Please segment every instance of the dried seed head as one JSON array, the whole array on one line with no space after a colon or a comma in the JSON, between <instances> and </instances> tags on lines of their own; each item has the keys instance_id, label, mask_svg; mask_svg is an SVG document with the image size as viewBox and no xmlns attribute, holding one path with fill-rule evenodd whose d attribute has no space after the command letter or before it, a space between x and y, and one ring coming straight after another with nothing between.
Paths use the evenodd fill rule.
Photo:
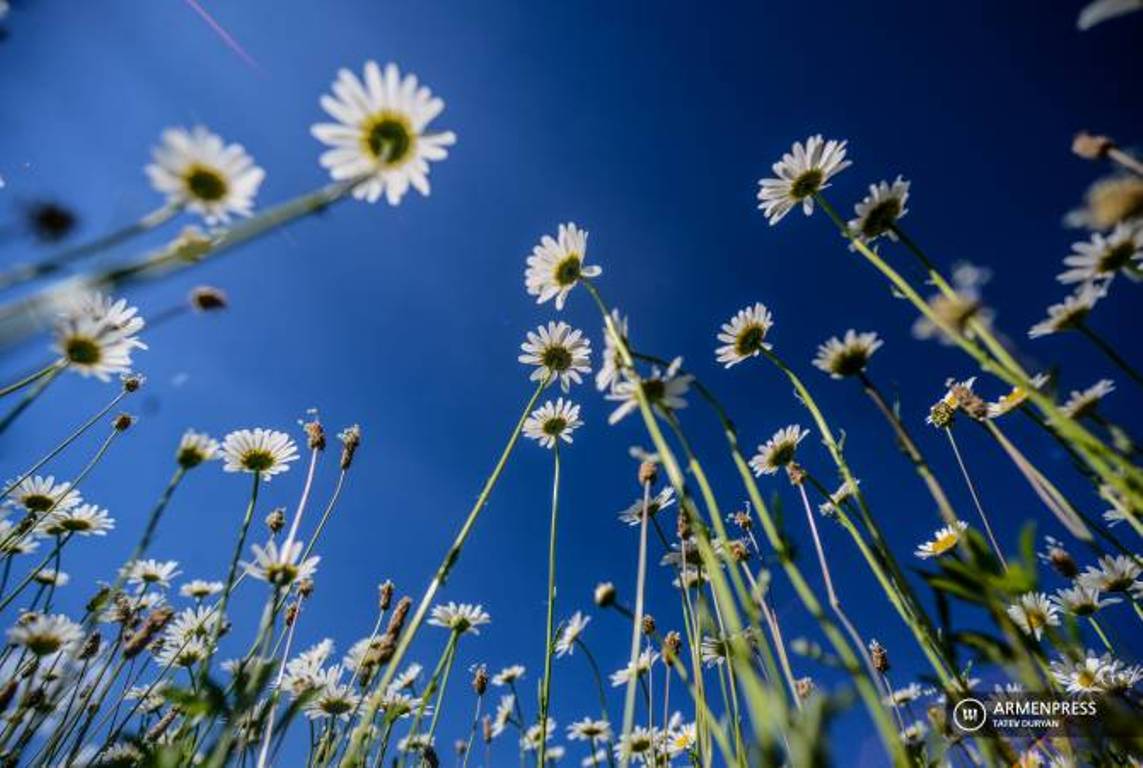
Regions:
<instances>
[{"instance_id":1,"label":"dried seed head","mask_svg":"<svg viewBox=\"0 0 1143 768\"><path fill-rule=\"evenodd\" d=\"M685 509L680 508L676 517L676 529L677 537L683 541L690 539L692 532L689 516Z\"/></svg>"},{"instance_id":2,"label":"dried seed head","mask_svg":"<svg viewBox=\"0 0 1143 768\"><path fill-rule=\"evenodd\" d=\"M11 679L0 688L0 712L5 711L15 696L18 689L19 682L16 678Z\"/></svg>"},{"instance_id":3,"label":"dried seed head","mask_svg":"<svg viewBox=\"0 0 1143 768\"><path fill-rule=\"evenodd\" d=\"M805 470L795 461L791 461L786 466L786 470L790 483L795 486L800 486L805 481L807 474Z\"/></svg>"},{"instance_id":4,"label":"dried seed head","mask_svg":"<svg viewBox=\"0 0 1143 768\"><path fill-rule=\"evenodd\" d=\"M488 686L489 678L485 665L478 665L474 671L473 675L472 684L473 689L478 696L482 696L485 692Z\"/></svg>"},{"instance_id":5,"label":"dried seed head","mask_svg":"<svg viewBox=\"0 0 1143 768\"><path fill-rule=\"evenodd\" d=\"M655 633L656 625L653 615L647 614L641 618L641 630L645 635L650 636Z\"/></svg>"},{"instance_id":6,"label":"dried seed head","mask_svg":"<svg viewBox=\"0 0 1143 768\"><path fill-rule=\"evenodd\" d=\"M1091 134L1085 131L1080 131L1074 136L1072 147L1073 153L1082 158L1090 160L1100 159L1106 156L1109 151L1115 147L1115 142L1107 136Z\"/></svg>"},{"instance_id":7,"label":"dried seed head","mask_svg":"<svg viewBox=\"0 0 1143 768\"><path fill-rule=\"evenodd\" d=\"M98 652L101 646L102 640L101 635L98 630L91 633L85 640L76 657L81 661L93 658Z\"/></svg>"},{"instance_id":8,"label":"dried seed head","mask_svg":"<svg viewBox=\"0 0 1143 768\"><path fill-rule=\"evenodd\" d=\"M271 534L278 534L284 527L286 522L285 507L279 507L274 509L266 516L264 521Z\"/></svg>"},{"instance_id":9,"label":"dried seed head","mask_svg":"<svg viewBox=\"0 0 1143 768\"><path fill-rule=\"evenodd\" d=\"M307 435L308 446L311 450L322 451L326 448L326 437L324 429L319 419L315 416L311 421L304 423L303 427Z\"/></svg>"},{"instance_id":10,"label":"dried seed head","mask_svg":"<svg viewBox=\"0 0 1143 768\"><path fill-rule=\"evenodd\" d=\"M743 531L748 531L752 529L752 519L748 511L740 510L733 513L731 519L734 524Z\"/></svg>"},{"instance_id":11,"label":"dried seed head","mask_svg":"<svg viewBox=\"0 0 1143 768\"><path fill-rule=\"evenodd\" d=\"M340 432L338 436L342 444L342 452L340 462L340 466L342 470L348 469L361 442L362 436L360 425L354 424Z\"/></svg>"},{"instance_id":12,"label":"dried seed head","mask_svg":"<svg viewBox=\"0 0 1143 768\"><path fill-rule=\"evenodd\" d=\"M485 744L490 744L493 737L492 720L490 716L486 715L482 719L482 737Z\"/></svg>"},{"instance_id":13,"label":"dried seed head","mask_svg":"<svg viewBox=\"0 0 1143 768\"><path fill-rule=\"evenodd\" d=\"M394 590L394 585L391 580L387 580L379 585L379 607L381 611L389 610Z\"/></svg>"},{"instance_id":14,"label":"dried seed head","mask_svg":"<svg viewBox=\"0 0 1143 768\"><path fill-rule=\"evenodd\" d=\"M744 542L740 540L731 540L727 545L727 549L728 553L733 560L740 563L749 560L750 554L748 549Z\"/></svg>"},{"instance_id":15,"label":"dried seed head","mask_svg":"<svg viewBox=\"0 0 1143 768\"><path fill-rule=\"evenodd\" d=\"M814 691L816 686L811 677L803 677L795 681L795 690L800 699L807 699Z\"/></svg>"},{"instance_id":16,"label":"dried seed head","mask_svg":"<svg viewBox=\"0 0 1143 768\"><path fill-rule=\"evenodd\" d=\"M301 598L307 598L311 596L314 590L314 581L308 577L298 582L298 593Z\"/></svg>"},{"instance_id":17,"label":"dried seed head","mask_svg":"<svg viewBox=\"0 0 1143 768\"><path fill-rule=\"evenodd\" d=\"M463 757L467 751L467 742L459 739L454 742L454 749L458 757Z\"/></svg>"},{"instance_id":18,"label":"dried seed head","mask_svg":"<svg viewBox=\"0 0 1143 768\"><path fill-rule=\"evenodd\" d=\"M644 460L639 465L637 474L638 480L641 485L652 485L657 482L659 470L658 464L650 460Z\"/></svg>"},{"instance_id":19,"label":"dried seed head","mask_svg":"<svg viewBox=\"0 0 1143 768\"><path fill-rule=\"evenodd\" d=\"M179 713L178 710L172 708L165 713L145 734L145 740L149 742L154 742L160 739L177 717Z\"/></svg>"},{"instance_id":20,"label":"dried seed head","mask_svg":"<svg viewBox=\"0 0 1143 768\"><path fill-rule=\"evenodd\" d=\"M931 408L928 420L935 427L943 429L949 427L952 423L956 411L955 407L942 400L934 404Z\"/></svg>"},{"instance_id":21,"label":"dried seed head","mask_svg":"<svg viewBox=\"0 0 1143 768\"><path fill-rule=\"evenodd\" d=\"M219 289L211 286L197 286L191 290L188 296L188 302L193 309L204 312L219 311L227 308L229 304L227 295Z\"/></svg>"},{"instance_id":22,"label":"dried seed head","mask_svg":"<svg viewBox=\"0 0 1143 768\"><path fill-rule=\"evenodd\" d=\"M292 626L297 619L300 606L295 602L288 605L285 611L284 620L286 626Z\"/></svg>"},{"instance_id":23,"label":"dried seed head","mask_svg":"<svg viewBox=\"0 0 1143 768\"><path fill-rule=\"evenodd\" d=\"M1077 576L1079 572L1078 566L1068 551L1058 544L1052 544L1048 550L1047 555L1050 565L1064 578L1071 579Z\"/></svg>"},{"instance_id":24,"label":"dried seed head","mask_svg":"<svg viewBox=\"0 0 1143 768\"><path fill-rule=\"evenodd\" d=\"M143 376L135 373L130 373L128 374L124 374L121 378L121 383L124 391L130 393L137 391L143 384L145 380Z\"/></svg>"},{"instance_id":25,"label":"dried seed head","mask_svg":"<svg viewBox=\"0 0 1143 768\"><path fill-rule=\"evenodd\" d=\"M170 606L160 606L152 611L137 630L130 635L124 644L122 653L125 658L130 659L136 656L141 652L156 638L173 616L174 612Z\"/></svg>"},{"instance_id":26,"label":"dried seed head","mask_svg":"<svg viewBox=\"0 0 1143 768\"><path fill-rule=\"evenodd\" d=\"M134 417L130 414L126 413L118 414L113 421L113 428L120 432L126 431L134 424Z\"/></svg>"},{"instance_id":27,"label":"dried seed head","mask_svg":"<svg viewBox=\"0 0 1143 768\"><path fill-rule=\"evenodd\" d=\"M665 662L669 665L678 659L679 651L681 647L681 638L679 632L672 630L667 633L663 642L663 655Z\"/></svg>"},{"instance_id":28,"label":"dried seed head","mask_svg":"<svg viewBox=\"0 0 1143 768\"><path fill-rule=\"evenodd\" d=\"M988 404L969 387L954 383L949 391L958 407L972 418L979 421L988 418Z\"/></svg>"},{"instance_id":29,"label":"dried seed head","mask_svg":"<svg viewBox=\"0 0 1143 768\"><path fill-rule=\"evenodd\" d=\"M616 589L612 583L608 582L602 582L595 587L594 594L594 601L597 606L602 607L608 607L614 603L616 596Z\"/></svg>"},{"instance_id":30,"label":"dried seed head","mask_svg":"<svg viewBox=\"0 0 1143 768\"><path fill-rule=\"evenodd\" d=\"M888 672L890 668L889 657L886 649L876 639L872 639L869 645L869 651L873 667L879 673L884 674Z\"/></svg>"}]
</instances>

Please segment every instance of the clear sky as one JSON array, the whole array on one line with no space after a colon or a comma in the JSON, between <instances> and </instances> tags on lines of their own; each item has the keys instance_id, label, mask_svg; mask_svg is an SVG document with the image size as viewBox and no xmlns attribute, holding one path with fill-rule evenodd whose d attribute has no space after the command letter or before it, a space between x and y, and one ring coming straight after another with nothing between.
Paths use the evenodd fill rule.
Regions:
<instances>
[{"instance_id":1,"label":"clear sky","mask_svg":"<svg viewBox=\"0 0 1143 768\"><path fill-rule=\"evenodd\" d=\"M1053 279L1076 234L1059 223L1100 169L1069 154L1072 133L1086 127L1132 142L1143 122L1136 88L1143 15L1077 33L1078 2L839 3L497 3L200 1L254 63L244 60L182 0L14 1L0 48L0 215L11 221L28 199L58 198L82 216L81 239L125 223L161 204L141 171L164 127L200 123L245 146L267 173L258 205L281 201L326 182L308 126L325 118L317 104L340 66L358 70L370 57L414 72L448 103L437 124L459 135L448 161L432 166L430 199L411 193L398 208L348 202L186 275L129 294L147 316L174 305L192 285L208 282L228 291L233 307L220 316L181 319L143 336L152 348L136 357L148 390L130 404L142 419L95 471L83 493L111 510L121 527L109 540L76 543L65 561L75 605L126 552L171 470L173 445L190 425L217 434L248 425L291 429L314 406L331 429L360 421L366 440L338 512L322 542L318 591L300 629L302 644L330 635L343 651L373 625L376 583L392 577L400 594L419 595L483 481L532 387L516 357L524 332L556 315L523 292L523 263L535 240L569 220L590 230L589 260L602 266L601 290L628 313L638 346L666 357L678 354L726 400L749 446L790 422L809 423L782 379L760 362L722 371L713 358L717 326L742 306L762 300L776 315L772 341L816 391L845 443L871 504L902 560L937 526L927 498L854 382L832 382L809 365L816 344L849 328L878 331L886 340L870 371L883 388L901 395L902 411L966 517L969 503L942 435L927 431L922 419L948 377L975 373L960 353L909 338L913 313L832 233L825 217L793 214L772 229L755 208L756 181L793 141L817 132L849 140L853 163L828 192L848 212L869 183L901 173L913 182L907 227L942 266L965 258L994 270L985 294L1034 367L1059 362L1063 388L1081 388L1116 372L1077 336L1026 341L1024 331L1066 293ZM541 670L550 455L533 444L522 444L441 597L485 604L494 624L463 642L461 663L526 664L528 703ZM573 390L587 421L565 456L558 616L590 607L591 587L604 579L633 594L637 537L614 518L639 492L627 446L647 442L635 420L609 429L602 396L585 385ZM247 482L213 467L196 471L176 496L152 553L179 560L187 577L221 574L245 501ZM891 609L840 529L824 533L843 595L862 631L891 647L899 686L924 670ZM1 473L13 476L110 395L106 386L71 378L54 387L0 443ZM1005 545L1013 549L1021 520L1034 519L1044 534L1061 531L984 433L962 427L961 440ZM1025 419L1012 417L1010 435L1091 514L1104 507L1069 471L1067 459ZM1138 362L1138 287L1121 282L1093 316L1093 325ZM712 419L697 403L685 414L728 511L744 500ZM553 714L562 726L597 710L586 663L574 657L557 662ZM607 671L625 664L628 629L616 615L595 613L586 637ZM880 746L859 710L835 726L846 765L881 765ZM781 577L774 590L788 637L817 635ZM649 604L666 630L680 623L666 575L656 567ZM472 698L458 686L439 733L446 748L467 727ZM580 290L561 316L601 342L598 315ZM810 554L805 521L784 481L769 480L763 489L783 496L791 533ZM42 341L3 354L5 380L44 356ZM269 485L264 508L294 500L302 479L297 470ZM1110 396L1105 412L1140 431L1126 391ZM830 478L829 460L814 436L803 445L806 466ZM53 470L69 477L95 448L94 433ZM416 655L430 665L446 636L426 627ZM0 249L4 264L43 253L25 240ZM335 472L331 454L321 475L318 498L329 492ZM244 587L238 607L255 610L262 592ZM803 660L798 672L835 682ZM905 270L907 253L889 249Z\"/></svg>"}]
</instances>

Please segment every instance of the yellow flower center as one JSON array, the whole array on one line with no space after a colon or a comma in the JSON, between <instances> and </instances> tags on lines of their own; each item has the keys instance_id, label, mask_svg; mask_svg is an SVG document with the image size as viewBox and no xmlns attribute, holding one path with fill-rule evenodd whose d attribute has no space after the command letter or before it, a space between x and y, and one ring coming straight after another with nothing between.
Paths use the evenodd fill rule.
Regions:
<instances>
[{"instance_id":1,"label":"yellow flower center","mask_svg":"<svg viewBox=\"0 0 1143 768\"><path fill-rule=\"evenodd\" d=\"M206 202L216 202L222 200L228 194L228 184L226 178L216 169L203 165L193 164L184 173L184 182L188 191L194 198Z\"/></svg>"},{"instance_id":2,"label":"yellow flower center","mask_svg":"<svg viewBox=\"0 0 1143 768\"><path fill-rule=\"evenodd\" d=\"M407 117L399 113L390 111L383 111L369 117L362 127L362 143L364 151L384 168L394 168L401 165L411 158L415 139L413 128Z\"/></svg>"}]
</instances>

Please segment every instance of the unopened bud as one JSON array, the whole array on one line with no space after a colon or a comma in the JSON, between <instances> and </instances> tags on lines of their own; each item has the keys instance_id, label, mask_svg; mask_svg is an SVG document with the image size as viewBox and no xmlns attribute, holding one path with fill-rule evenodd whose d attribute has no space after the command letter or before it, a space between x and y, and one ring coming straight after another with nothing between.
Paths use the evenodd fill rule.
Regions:
<instances>
[{"instance_id":1,"label":"unopened bud","mask_svg":"<svg viewBox=\"0 0 1143 768\"><path fill-rule=\"evenodd\" d=\"M659 468L656 462L649 460L644 460L639 464L637 475L639 483L642 485L654 484L658 478Z\"/></svg>"},{"instance_id":2,"label":"unopened bud","mask_svg":"<svg viewBox=\"0 0 1143 768\"><path fill-rule=\"evenodd\" d=\"M314 581L309 578L299 580L298 585L298 593L301 598L307 598L312 595L314 588Z\"/></svg>"},{"instance_id":3,"label":"unopened bud","mask_svg":"<svg viewBox=\"0 0 1143 768\"><path fill-rule=\"evenodd\" d=\"M664 661L669 665L678 659L679 651L681 647L681 638L679 632L671 630L667 633L663 642L663 653Z\"/></svg>"},{"instance_id":4,"label":"unopened bud","mask_svg":"<svg viewBox=\"0 0 1143 768\"><path fill-rule=\"evenodd\" d=\"M211 286L198 286L191 291L188 297L189 304L196 310L206 312L227 309L229 301L226 294L219 289Z\"/></svg>"},{"instance_id":5,"label":"unopened bud","mask_svg":"<svg viewBox=\"0 0 1143 768\"><path fill-rule=\"evenodd\" d=\"M1107 136L1092 134L1082 130L1074 136L1072 147L1072 152L1083 159L1094 160L1104 157L1115 145L1114 141Z\"/></svg>"},{"instance_id":6,"label":"unopened bud","mask_svg":"<svg viewBox=\"0 0 1143 768\"><path fill-rule=\"evenodd\" d=\"M594 594L594 601L597 606L602 607L608 607L614 603L616 596L616 590L613 584L609 582L602 582L595 587Z\"/></svg>"},{"instance_id":7,"label":"unopened bud","mask_svg":"<svg viewBox=\"0 0 1143 768\"><path fill-rule=\"evenodd\" d=\"M361 442L362 436L362 432L359 425L355 424L343 430L338 436L342 444L342 451L340 461L340 468L344 470L348 469L352 463L355 454Z\"/></svg>"},{"instance_id":8,"label":"unopened bud","mask_svg":"<svg viewBox=\"0 0 1143 768\"><path fill-rule=\"evenodd\" d=\"M489 680L486 668L482 665L476 668L473 675L472 686L475 692L478 696L482 696L485 692L487 688Z\"/></svg>"},{"instance_id":9,"label":"unopened bud","mask_svg":"<svg viewBox=\"0 0 1143 768\"><path fill-rule=\"evenodd\" d=\"M394 591L394 585L391 580L387 580L379 586L379 607L382 612L389 609Z\"/></svg>"},{"instance_id":10,"label":"unopened bud","mask_svg":"<svg viewBox=\"0 0 1143 768\"><path fill-rule=\"evenodd\" d=\"M118 414L113 421L113 428L120 432L126 431L134 424L134 417L130 414L126 413Z\"/></svg>"},{"instance_id":11,"label":"unopened bud","mask_svg":"<svg viewBox=\"0 0 1143 768\"><path fill-rule=\"evenodd\" d=\"M292 626L298 617L299 609L299 603L292 603L285 609L284 621L287 626Z\"/></svg>"},{"instance_id":12,"label":"unopened bud","mask_svg":"<svg viewBox=\"0 0 1143 768\"><path fill-rule=\"evenodd\" d=\"M144 381L144 377L140 375L132 373L121 376L121 383L124 391L130 393L137 391L142 385Z\"/></svg>"},{"instance_id":13,"label":"unopened bud","mask_svg":"<svg viewBox=\"0 0 1143 768\"><path fill-rule=\"evenodd\" d=\"M649 614L642 616L641 623L641 630L644 634L649 636L654 634L656 627L655 619Z\"/></svg>"},{"instance_id":14,"label":"unopened bud","mask_svg":"<svg viewBox=\"0 0 1143 768\"><path fill-rule=\"evenodd\" d=\"M792 461L786 465L786 470L790 483L795 486L799 486L803 484L807 475L806 471L800 465Z\"/></svg>"},{"instance_id":15,"label":"unopened bud","mask_svg":"<svg viewBox=\"0 0 1143 768\"><path fill-rule=\"evenodd\" d=\"M279 507L271 511L265 518L265 524L272 534L277 534L284 528L286 520L285 515L285 508Z\"/></svg>"},{"instance_id":16,"label":"unopened bud","mask_svg":"<svg viewBox=\"0 0 1143 768\"><path fill-rule=\"evenodd\" d=\"M890 664L887 650L876 639L872 639L869 645L869 651L872 664L875 670L879 673L884 674L888 672L890 668Z\"/></svg>"}]
</instances>

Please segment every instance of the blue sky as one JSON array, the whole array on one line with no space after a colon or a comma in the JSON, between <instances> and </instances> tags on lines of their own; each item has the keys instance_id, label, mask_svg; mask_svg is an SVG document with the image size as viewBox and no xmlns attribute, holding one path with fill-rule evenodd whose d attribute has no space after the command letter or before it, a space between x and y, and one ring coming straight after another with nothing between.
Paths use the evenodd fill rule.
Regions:
<instances>
[{"instance_id":1,"label":"blue sky","mask_svg":"<svg viewBox=\"0 0 1143 768\"><path fill-rule=\"evenodd\" d=\"M189 425L218 434L249 425L290 429L313 406L331 429L360 421L366 440L339 510L324 539L318 593L302 624L303 642L333 635L343 650L372 626L376 583L392 577L400 594L419 594L485 477L531 388L516 357L524 332L556 315L551 305L536 306L523 290L524 259L538 237L571 220L590 230L589 258L604 268L600 289L628 313L637 345L663 356L678 355L726 400L749 446L804 415L775 371L757 363L722 372L712 356L717 326L745 304L763 301L775 314L774 343L812 386L846 443L871 505L902 559L937 525L921 486L894 452L886 428L852 382L832 382L808 365L816 344L851 327L879 331L886 341L870 372L885 390L901 394L902 410L960 510L970 504L941 435L926 432L922 417L948 377L975 373L959 353L910 339L911 309L833 235L824 217L794 214L772 229L755 208L756 181L794 140L818 132L848 140L854 165L837 179L830 198L848 211L869 183L901 173L914 182L907 227L942 266L964 258L993 268L986 295L1032 365L1061 362L1062 387L1080 388L1116 372L1077 336L1026 342L1023 331L1065 293L1053 280L1074 239L1058 222L1100 170L1068 153L1072 133L1086 127L1131 141L1141 122L1137 94L1126 87L1143 21L1134 17L1081 34L1073 29L1078 3L843 4L729 3L716 10L691 4L312 3L277 0L202 3L258 65L245 64L185 3L15 1L1 48L0 215L16 217L21 202L50 196L78 209L86 238L127 222L162 203L141 173L151 146L165 126L201 123L245 147L268 172L258 204L282 201L326 181L308 125L324 119L317 102L341 66L357 70L370 57L414 72L448 103L437 124L459 134L450 158L432 169L430 199L410 194L400 207L346 203L192 272L129 294L145 314L162 311L204 281L227 290L234 306L221 316L185 318L144 335L152 348L136 357L148 389L130 405L142 420L113 450L83 490L117 516L122 531L105 542L79 542L66 560L74 602L125 553L170 471L173 446ZM524 663L534 684L541 666L550 454L521 444L441 598L482 602L495 620L484 634L463 643L462 662ZM636 534L614 520L638 492L627 446L647 442L635 421L607 428L608 403L586 386L574 391L588 421L565 456L558 615L589 607L591 586L610 579L628 596L634 586ZM175 498L153 553L180 560L187 577L222 572L248 484L213 467L197 471ZM109 395L94 381L68 380L54 387L0 444L2 473L14 475ZM825 529L845 602L864 632L891 646L899 685L924 667L841 531ZM961 438L984 498L1009 548L1026 518L1057 535L1056 525L985 434L963 428ZM697 403L685 415L728 510L744 499L710 416ZM1013 418L1009 433L1091 513L1103 508L1068 469L1067 459L1030 424ZM1093 317L1093 325L1128 354L1138 351L1136 287L1121 283ZM586 665L578 658L558 662L553 713L562 725L596 711ZM627 629L615 615L595 614L587 637L607 670L624 663ZM879 765L880 748L859 712L836 726L853 764ZM775 592L788 636L817 635L781 579ZM595 308L577 291L561 316L602 342ZM440 740L447 745L467 727L471 701L465 692L445 710ZM657 572L649 598L663 628L678 624L667 579ZM4 353L6 379L43 356L44 340ZM793 535L808 546L806 525L783 481L765 489L783 495ZM295 498L300 472L269 485L264 510ZM1124 380L1105 412L1139 431ZM69 477L94 449L95 434L52 469ZM828 458L813 437L803 455L810 470L829 476ZM43 253L28 242L7 243L0 258L9 263ZM430 664L445 636L428 627L416 655ZM336 466L328 456L316 497L329 492ZM919 280L903 251L890 249L893 259ZM252 608L263 596L249 589L237 601Z\"/></svg>"}]
</instances>

